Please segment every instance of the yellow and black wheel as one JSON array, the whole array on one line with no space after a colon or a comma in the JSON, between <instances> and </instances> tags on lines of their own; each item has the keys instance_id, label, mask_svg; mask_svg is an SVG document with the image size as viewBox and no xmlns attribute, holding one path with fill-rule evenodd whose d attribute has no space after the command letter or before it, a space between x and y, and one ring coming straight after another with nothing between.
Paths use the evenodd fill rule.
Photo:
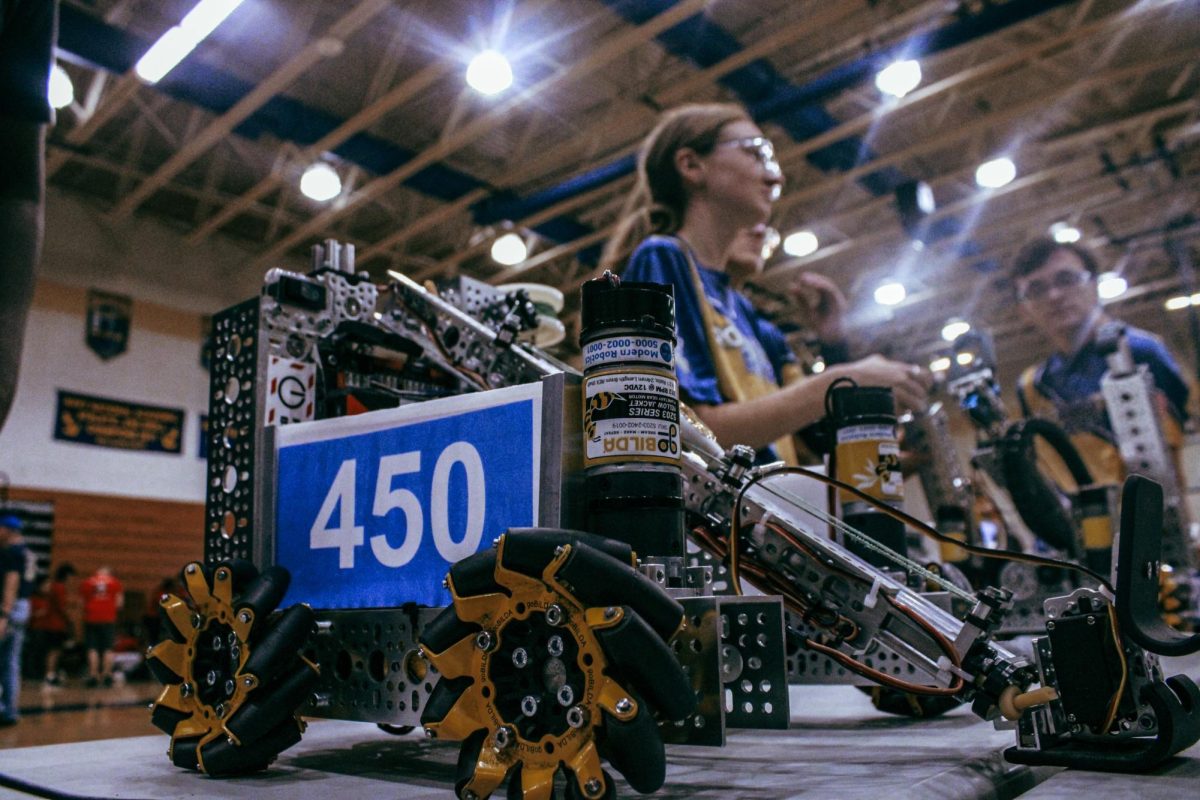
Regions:
<instances>
[{"instance_id":1,"label":"yellow and black wheel","mask_svg":"<svg viewBox=\"0 0 1200 800\"><path fill-rule=\"evenodd\" d=\"M961 700L953 696L915 694L894 688L881 686L859 687L859 689L870 696L872 704L876 709L893 715L917 718L931 718L941 716L962 704Z\"/></svg>"},{"instance_id":2,"label":"yellow and black wheel","mask_svg":"<svg viewBox=\"0 0 1200 800\"><path fill-rule=\"evenodd\" d=\"M655 792L665 779L665 752L654 715L680 720L693 711L696 701L686 677L666 642L684 625L683 607L633 567L634 556L629 546L583 533L532 528L508 533L493 548L452 566L447 583L455 602L422 631L421 642L425 656L442 675L420 719L430 737L462 741L454 789L461 800L487 799L508 777L508 799L550 800L557 771L564 770L568 799L599 800L616 796L612 777L601 767L602 756L639 793Z\"/></svg>"},{"instance_id":3,"label":"yellow and black wheel","mask_svg":"<svg viewBox=\"0 0 1200 800\"><path fill-rule=\"evenodd\" d=\"M169 594L162 597L164 640L149 650L147 661L150 670L165 687L153 705L152 724L172 736L169 757L176 766L218 776L242 774L263 769L282 751L299 741L305 725L295 711L309 697L318 677L317 667L299 654L313 626L313 612L300 604L272 615L287 590L288 572L275 566L260 574L252 564L240 560L211 567L192 562L182 570L189 599Z\"/></svg>"}]
</instances>

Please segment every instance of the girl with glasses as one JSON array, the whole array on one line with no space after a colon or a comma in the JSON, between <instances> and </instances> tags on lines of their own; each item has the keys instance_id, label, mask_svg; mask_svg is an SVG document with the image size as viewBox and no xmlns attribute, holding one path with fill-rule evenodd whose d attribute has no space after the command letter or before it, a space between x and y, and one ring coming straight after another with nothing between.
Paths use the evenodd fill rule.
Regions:
<instances>
[{"instance_id":1,"label":"girl with glasses","mask_svg":"<svg viewBox=\"0 0 1200 800\"><path fill-rule=\"evenodd\" d=\"M683 398L725 447L740 443L758 448L760 462L780 459L797 463L792 434L821 419L825 392L834 379L850 377L861 385L892 387L900 407L922 407L930 379L920 368L876 356L830 367L819 375L803 378L779 328L762 318L731 280L729 256L741 233L765 224L782 188L783 177L770 142L742 109L731 104L687 105L665 113L639 149L637 184L626 202L621 223L607 245L601 264L617 272L623 264L622 279L671 284L676 298L677 370Z\"/></svg>"}]
</instances>

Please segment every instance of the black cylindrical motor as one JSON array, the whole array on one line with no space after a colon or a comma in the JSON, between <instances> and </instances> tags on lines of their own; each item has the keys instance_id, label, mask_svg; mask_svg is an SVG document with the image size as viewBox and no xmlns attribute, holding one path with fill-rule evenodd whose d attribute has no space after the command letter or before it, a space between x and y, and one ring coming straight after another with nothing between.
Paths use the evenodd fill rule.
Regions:
<instances>
[{"instance_id":1,"label":"black cylindrical motor","mask_svg":"<svg viewBox=\"0 0 1200 800\"><path fill-rule=\"evenodd\" d=\"M585 488L588 528L594 533L629 543L641 557L682 557L684 553L680 423L677 379L674 372L674 300L671 285L622 282L614 274L608 273L583 285L580 340L584 361L583 404Z\"/></svg>"},{"instance_id":2,"label":"black cylindrical motor","mask_svg":"<svg viewBox=\"0 0 1200 800\"><path fill-rule=\"evenodd\" d=\"M832 423L835 433L836 478L885 503L899 508L903 501L903 480L900 469L896 411L892 391L885 387L861 387L854 385L837 385L830 390L829 398ZM901 556L907 555L906 535L903 523L843 489L841 496L842 520ZM853 539L845 542L849 550L876 567L892 567L897 566L883 555Z\"/></svg>"}]
</instances>

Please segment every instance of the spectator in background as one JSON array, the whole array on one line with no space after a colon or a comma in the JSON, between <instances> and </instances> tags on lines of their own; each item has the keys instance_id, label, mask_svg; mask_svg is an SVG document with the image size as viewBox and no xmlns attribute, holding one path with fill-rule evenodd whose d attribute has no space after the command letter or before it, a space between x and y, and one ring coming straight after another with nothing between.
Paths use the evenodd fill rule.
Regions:
<instances>
[{"instance_id":1,"label":"spectator in background","mask_svg":"<svg viewBox=\"0 0 1200 800\"><path fill-rule=\"evenodd\" d=\"M83 614L85 646L87 650L88 670L87 686L94 687L102 681L105 686L112 686L113 650L115 640L117 616L124 604L124 589L122 583L113 576L110 567L100 566L94 574L81 583L80 592L83 599Z\"/></svg>"},{"instance_id":2,"label":"spectator in background","mask_svg":"<svg viewBox=\"0 0 1200 800\"><path fill-rule=\"evenodd\" d=\"M37 570L36 557L25 545L21 535L22 521L14 515L0 516L0 726L11 726L19 721L19 707L22 651L26 629L30 614L30 597L34 592Z\"/></svg>"},{"instance_id":3,"label":"spectator in background","mask_svg":"<svg viewBox=\"0 0 1200 800\"><path fill-rule=\"evenodd\" d=\"M32 599L32 610L30 628L37 640L38 650L44 657L45 675L44 681L47 686L61 685L62 679L58 672L58 666L65 644L71 637L72 628L68 611L68 593L67 582L77 574L75 569L70 563L63 563L55 571L52 578L48 576Z\"/></svg>"}]
</instances>

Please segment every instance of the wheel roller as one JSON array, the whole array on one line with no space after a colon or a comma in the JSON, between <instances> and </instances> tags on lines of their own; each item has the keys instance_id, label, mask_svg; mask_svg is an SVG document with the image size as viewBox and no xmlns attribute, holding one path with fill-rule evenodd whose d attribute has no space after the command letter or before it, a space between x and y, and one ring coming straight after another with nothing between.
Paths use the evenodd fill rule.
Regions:
<instances>
[{"instance_id":1,"label":"wheel roller","mask_svg":"<svg viewBox=\"0 0 1200 800\"><path fill-rule=\"evenodd\" d=\"M193 562L182 570L189 599L168 594L161 597L165 638L147 652L147 665L154 676L165 686L152 706L152 723L171 736L170 759L176 766L214 776L237 775L264 769L285 749L299 741L305 726L295 710L308 699L319 675L316 666L299 654L313 626L313 613L307 606L294 606L281 613L273 613L286 592L289 578L287 571L274 566L260 574L250 562L240 561L209 567Z\"/></svg>"},{"instance_id":2,"label":"wheel roller","mask_svg":"<svg viewBox=\"0 0 1200 800\"><path fill-rule=\"evenodd\" d=\"M681 606L634 568L631 551L570 531L521 529L499 538L495 550L477 554L453 566L447 581L454 603L421 634L422 652L441 676L420 718L428 736L462 742L454 789L461 800L483 800L508 780L508 800L552 800L556 773L563 770L569 799L603 800L617 796L612 779L601 767L602 753L638 792L654 792L664 783L666 757L655 718L682 719L694 709L695 696L665 640L686 623Z\"/></svg>"}]
</instances>

